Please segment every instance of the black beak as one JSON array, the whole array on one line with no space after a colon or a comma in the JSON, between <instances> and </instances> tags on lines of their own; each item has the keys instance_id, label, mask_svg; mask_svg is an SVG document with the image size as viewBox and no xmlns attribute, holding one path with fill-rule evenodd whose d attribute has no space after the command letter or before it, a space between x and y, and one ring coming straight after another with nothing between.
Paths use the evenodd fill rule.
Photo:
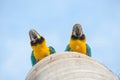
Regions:
<instances>
[{"instance_id":1,"label":"black beak","mask_svg":"<svg viewBox=\"0 0 120 80\"><path fill-rule=\"evenodd\" d=\"M32 28L29 32L30 42L31 40L31 45L37 45L35 44L40 43L45 39L40 35L39 34L39 33L33 29Z\"/></svg>"},{"instance_id":2,"label":"black beak","mask_svg":"<svg viewBox=\"0 0 120 80\"><path fill-rule=\"evenodd\" d=\"M75 24L73 27L72 36L75 36L77 38L81 37L83 33L82 28L80 24Z\"/></svg>"}]
</instances>

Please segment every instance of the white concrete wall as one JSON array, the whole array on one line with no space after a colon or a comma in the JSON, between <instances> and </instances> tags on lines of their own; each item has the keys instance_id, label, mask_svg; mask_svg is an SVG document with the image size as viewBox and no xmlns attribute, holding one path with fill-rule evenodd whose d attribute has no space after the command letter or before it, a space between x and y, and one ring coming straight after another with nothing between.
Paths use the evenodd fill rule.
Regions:
<instances>
[{"instance_id":1,"label":"white concrete wall","mask_svg":"<svg viewBox=\"0 0 120 80\"><path fill-rule=\"evenodd\" d=\"M103 65L102 64L87 56L79 53L73 52L60 52L62 53L57 53L52 55L45 58L39 62L31 69L26 78L26 80L116 80L116 79L112 72Z\"/></svg>"}]
</instances>

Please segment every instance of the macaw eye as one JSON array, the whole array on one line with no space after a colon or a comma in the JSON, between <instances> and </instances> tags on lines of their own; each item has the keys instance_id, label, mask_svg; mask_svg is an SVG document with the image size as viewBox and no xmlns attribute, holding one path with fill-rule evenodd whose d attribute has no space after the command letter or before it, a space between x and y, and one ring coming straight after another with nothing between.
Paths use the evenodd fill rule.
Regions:
<instances>
[{"instance_id":1,"label":"macaw eye","mask_svg":"<svg viewBox=\"0 0 120 80\"><path fill-rule=\"evenodd\" d=\"M85 39L85 35L83 33L81 37L79 37L80 40L84 40Z\"/></svg>"}]
</instances>

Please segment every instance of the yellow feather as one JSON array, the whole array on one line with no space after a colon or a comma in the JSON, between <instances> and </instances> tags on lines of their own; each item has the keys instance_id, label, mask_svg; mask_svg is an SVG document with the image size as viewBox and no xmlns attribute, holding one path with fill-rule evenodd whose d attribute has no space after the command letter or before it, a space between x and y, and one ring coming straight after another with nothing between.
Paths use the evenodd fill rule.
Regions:
<instances>
[{"instance_id":1,"label":"yellow feather","mask_svg":"<svg viewBox=\"0 0 120 80\"><path fill-rule=\"evenodd\" d=\"M49 49L46 45L46 41L45 40L40 44L38 44L34 46L32 46L32 48L34 52L34 56L37 61L42 59L47 56L51 54L50 53Z\"/></svg>"},{"instance_id":2,"label":"yellow feather","mask_svg":"<svg viewBox=\"0 0 120 80\"><path fill-rule=\"evenodd\" d=\"M79 52L85 54L86 54L86 39L82 40L76 40L70 39L70 47L71 51Z\"/></svg>"}]
</instances>

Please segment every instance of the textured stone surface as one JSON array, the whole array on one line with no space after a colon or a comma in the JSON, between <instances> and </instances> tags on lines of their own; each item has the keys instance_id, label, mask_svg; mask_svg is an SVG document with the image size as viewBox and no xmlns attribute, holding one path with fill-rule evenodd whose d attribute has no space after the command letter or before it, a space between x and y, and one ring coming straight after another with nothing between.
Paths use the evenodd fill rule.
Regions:
<instances>
[{"instance_id":1,"label":"textured stone surface","mask_svg":"<svg viewBox=\"0 0 120 80\"><path fill-rule=\"evenodd\" d=\"M52 55L45 58L39 62L31 69L26 78L26 80L116 80L115 77L112 72L103 65L102 64L87 56L79 53L73 52L59 52L61 53L57 53Z\"/></svg>"}]
</instances>

